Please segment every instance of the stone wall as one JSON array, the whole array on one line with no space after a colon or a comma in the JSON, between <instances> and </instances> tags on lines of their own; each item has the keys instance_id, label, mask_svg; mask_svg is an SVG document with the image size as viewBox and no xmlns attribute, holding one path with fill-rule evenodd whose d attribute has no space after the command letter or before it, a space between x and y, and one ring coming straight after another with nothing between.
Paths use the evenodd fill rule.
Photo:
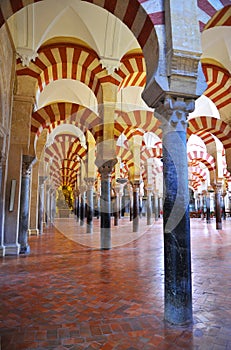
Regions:
<instances>
[{"instance_id":1,"label":"stone wall","mask_svg":"<svg viewBox=\"0 0 231 350\"><path fill-rule=\"evenodd\" d=\"M12 103L13 91L15 79L15 53L13 49L12 43L6 25L4 25L0 30L0 84L0 136L2 140L0 147L2 153L7 154L8 139L11 123L12 107Z\"/></svg>"}]
</instances>

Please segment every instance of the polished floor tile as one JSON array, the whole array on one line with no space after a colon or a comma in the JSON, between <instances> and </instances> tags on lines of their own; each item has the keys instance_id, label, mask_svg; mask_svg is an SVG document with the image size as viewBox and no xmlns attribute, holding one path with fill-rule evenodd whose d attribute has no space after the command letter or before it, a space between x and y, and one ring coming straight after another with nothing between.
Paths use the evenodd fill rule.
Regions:
<instances>
[{"instance_id":1,"label":"polished floor tile","mask_svg":"<svg viewBox=\"0 0 231 350\"><path fill-rule=\"evenodd\" d=\"M164 305L163 282L163 244L162 221L154 222L152 226L147 226L144 217L140 223L140 233L134 235L128 218L121 219L119 227L112 226L112 250L104 251L99 250L99 222L95 218L93 235L86 234L86 227L82 227L73 219L56 220L55 226L48 229L40 236L31 236L29 240L31 251L30 256L5 257L0 260L0 288L1 292L0 319L1 350L44 350L52 349L63 350L67 349L76 350L132 350L171 349L224 350L231 349L231 218L226 219L222 230L216 231L214 218L210 225L200 219L191 219L192 273L194 322L190 327L174 327L164 323L163 318Z\"/></svg>"}]
</instances>

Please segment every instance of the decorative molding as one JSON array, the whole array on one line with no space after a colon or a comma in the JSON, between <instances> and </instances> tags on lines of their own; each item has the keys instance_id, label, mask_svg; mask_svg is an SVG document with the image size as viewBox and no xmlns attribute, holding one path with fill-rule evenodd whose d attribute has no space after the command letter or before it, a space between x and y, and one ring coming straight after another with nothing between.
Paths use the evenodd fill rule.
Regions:
<instances>
[{"instance_id":1,"label":"decorative molding","mask_svg":"<svg viewBox=\"0 0 231 350\"><path fill-rule=\"evenodd\" d=\"M29 67L31 61L36 61L34 60L38 57L38 53L32 50L23 48L17 48L16 57L20 59L23 67Z\"/></svg>"},{"instance_id":2,"label":"decorative molding","mask_svg":"<svg viewBox=\"0 0 231 350\"><path fill-rule=\"evenodd\" d=\"M157 107L155 111L158 115L158 119L163 122L161 128L165 131L167 127L167 131L184 131L186 132L188 124L187 119L189 113L193 111L195 106L195 102L193 99L189 99L175 96L167 95L164 101ZM169 126L170 128L172 130L169 130Z\"/></svg>"},{"instance_id":3,"label":"decorative molding","mask_svg":"<svg viewBox=\"0 0 231 350\"><path fill-rule=\"evenodd\" d=\"M116 59L101 57L100 60L100 62L102 66L102 68L105 68L110 76L111 75L115 72L114 71L119 69L121 65L121 64L120 60Z\"/></svg>"},{"instance_id":4,"label":"decorative molding","mask_svg":"<svg viewBox=\"0 0 231 350\"><path fill-rule=\"evenodd\" d=\"M170 76L172 75L183 76L191 77L197 79L198 71L198 66L200 59L201 54L196 55L195 52L190 52L172 49L168 51L167 56L167 75Z\"/></svg>"}]
</instances>

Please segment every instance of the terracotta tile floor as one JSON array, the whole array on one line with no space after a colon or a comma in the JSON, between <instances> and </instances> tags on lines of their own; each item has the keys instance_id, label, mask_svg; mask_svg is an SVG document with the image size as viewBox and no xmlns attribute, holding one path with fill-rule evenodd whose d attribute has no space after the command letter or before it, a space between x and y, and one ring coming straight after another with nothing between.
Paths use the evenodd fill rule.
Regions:
<instances>
[{"instance_id":1,"label":"terracotta tile floor","mask_svg":"<svg viewBox=\"0 0 231 350\"><path fill-rule=\"evenodd\" d=\"M86 228L81 226L73 219L56 221L56 227L50 228L41 236L31 236L29 240L31 251L30 256L6 257L0 259L0 328L1 350L47 349L96 350L146 350L155 349L162 350L183 349L218 350L231 349L231 218L227 219L223 224L223 230L215 231L215 221L208 225L200 219L191 219L192 263L193 294L194 324L187 328L171 327L163 322L163 245L161 220L149 227L145 225L145 218L140 224L140 235L133 237L129 220L125 218L120 220L120 226L112 229L114 249L107 251L102 251L97 248L99 233L99 224L95 222L95 233L90 237L85 234ZM62 233L57 231L57 226Z\"/></svg>"}]
</instances>

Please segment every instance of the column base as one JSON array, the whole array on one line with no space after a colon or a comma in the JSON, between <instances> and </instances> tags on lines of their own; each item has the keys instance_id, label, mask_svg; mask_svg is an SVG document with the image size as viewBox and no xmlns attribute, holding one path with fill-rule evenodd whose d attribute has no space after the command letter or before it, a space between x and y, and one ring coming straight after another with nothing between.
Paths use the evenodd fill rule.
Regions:
<instances>
[{"instance_id":1,"label":"column base","mask_svg":"<svg viewBox=\"0 0 231 350\"><path fill-rule=\"evenodd\" d=\"M0 246L0 257L6 256L5 255L5 246Z\"/></svg>"},{"instance_id":2,"label":"column base","mask_svg":"<svg viewBox=\"0 0 231 350\"><path fill-rule=\"evenodd\" d=\"M87 224L87 228L86 233L88 234L92 234L93 233L93 229L92 225Z\"/></svg>"},{"instance_id":3,"label":"column base","mask_svg":"<svg viewBox=\"0 0 231 350\"><path fill-rule=\"evenodd\" d=\"M21 246L19 254L22 255L28 255L30 252L30 247L31 246L27 245L23 247Z\"/></svg>"},{"instance_id":4,"label":"column base","mask_svg":"<svg viewBox=\"0 0 231 350\"><path fill-rule=\"evenodd\" d=\"M5 246L5 255L19 255L20 249L20 245L18 244L14 244L10 245L11 244Z\"/></svg>"},{"instance_id":5,"label":"column base","mask_svg":"<svg viewBox=\"0 0 231 350\"><path fill-rule=\"evenodd\" d=\"M37 229L29 229L28 232L29 236L33 235L37 235L35 236L39 235L39 230Z\"/></svg>"},{"instance_id":6,"label":"column base","mask_svg":"<svg viewBox=\"0 0 231 350\"><path fill-rule=\"evenodd\" d=\"M218 222L217 224L216 222L216 228L217 230L221 230L222 228L222 223Z\"/></svg>"}]
</instances>

